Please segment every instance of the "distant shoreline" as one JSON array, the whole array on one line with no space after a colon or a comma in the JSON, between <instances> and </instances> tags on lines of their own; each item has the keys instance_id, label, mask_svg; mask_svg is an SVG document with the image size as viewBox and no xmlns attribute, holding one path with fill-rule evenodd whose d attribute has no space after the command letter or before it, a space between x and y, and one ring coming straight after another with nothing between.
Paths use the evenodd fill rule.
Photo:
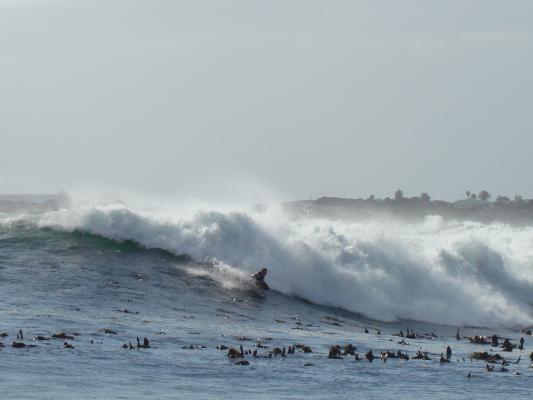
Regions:
<instances>
[{"instance_id":1,"label":"distant shoreline","mask_svg":"<svg viewBox=\"0 0 533 400\"><path fill-rule=\"evenodd\" d=\"M416 221L431 215L438 215L447 220L458 220L463 221L468 220L476 222L489 223L497 222L523 226L528 225L533 225L533 200L523 199L517 196L514 200L499 196L496 201L482 200L475 198L464 199L453 202L449 202L441 200L432 200L428 197L410 197L396 196L396 198L377 199L372 197L365 199L357 199L334 197L322 197L315 200L304 200L288 202L282 204L283 209L291 216L295 218L360 219L364 220L377 218L392 217L403 220Z\"/></svg>"},{"instance_id":2,"label":"distant shoreline","mask_svg":"<svg viewBox=\"0 0 533 400\"><path fill-rule=\"evenodd\" d=\"M0 194L0 212L6 213L27 212L43 212L55 210L62 208L69 208L72 204L72 198L65 192L63 191L56 194Z\"/></svg>"}]
</instances>

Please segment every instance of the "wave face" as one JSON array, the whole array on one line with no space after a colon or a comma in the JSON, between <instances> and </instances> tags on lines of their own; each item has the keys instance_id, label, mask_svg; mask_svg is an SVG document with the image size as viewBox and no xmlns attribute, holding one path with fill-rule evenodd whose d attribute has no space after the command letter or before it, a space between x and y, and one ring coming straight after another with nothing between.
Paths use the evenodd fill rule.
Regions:
<instances>
[{"instance_id":1,"label":"wave face","mask_svg":"<svg viewBox=\"0 0 533 400\"><path fill-rule=\"evenodd\" d=\"M199 262L217 260L222 267L217 267L214 276L229 287L246 283L245 275L263 266L269 267L267 281L271 288L287 295L300 297L317 304L339 307L377 320L388 321L407 319L453 325L523 327L533 324L533 228L515 228L500 224L487 225L471 222L446 222L438 216L428 217L423 223L407 224L389 220L358 222L323 220L287 220L280 212L272 211L261 213L202 211L180 217L131 209L122 206L92 207L87 206L22 217L23 223L64 231L82 231L119 241L132 240L147 248L158 248L180 255L187 255Z\"/></svg>"}]
</instances>

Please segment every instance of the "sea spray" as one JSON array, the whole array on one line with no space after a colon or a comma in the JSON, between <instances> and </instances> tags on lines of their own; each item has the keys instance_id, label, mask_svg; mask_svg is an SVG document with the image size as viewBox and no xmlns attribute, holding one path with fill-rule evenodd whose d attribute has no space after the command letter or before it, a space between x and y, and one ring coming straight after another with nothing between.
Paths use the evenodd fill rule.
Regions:
<instances>
[{"instance_id":1,"label":"sea spray","mask_svg":"<svg viewBox=\"0 0 533 400\"><path fill-rule=\"evenodd\" d=\"M533 323L531 304L533 300L533 227L517 228L501 224L485 224L470 222L445 221L438 216L427 217L423 222L410 224L389 219L362 222L316 219L289 220L279 212L254 213L241 211L230 212L200 211L188 215L131 209L121 205L99 207L86 206L20 217L28 225L65 231L82 231L119 241L132 240L147 248L160 248L178 255L187 255L201 263L216 259L219 264L207 263L196 274L207 273L227 288L249 286L246 275L263 266L270 268L267 280L271 288L287 295L300 297L318 304L340 307L378 320L391 321L401 318L452 325L527 326Z\"/></svg>"}]
</instances>

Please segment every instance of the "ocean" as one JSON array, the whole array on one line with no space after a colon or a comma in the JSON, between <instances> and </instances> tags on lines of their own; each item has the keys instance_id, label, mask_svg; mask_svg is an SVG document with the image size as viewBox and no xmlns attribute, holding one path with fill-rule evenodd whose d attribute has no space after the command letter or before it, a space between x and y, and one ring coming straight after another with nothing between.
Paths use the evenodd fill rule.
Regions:
<instances>
[{"instance_id":1,"label":"ocean","mask_svg":"<svg viewBox=\"0 0 533 400\"><path fill-rule=\"evenodd\" d=\"M83 205L55 211L21 214L0 214L0 355L0 399L225 399L234 397L247 399L400 398L484 398L496 396L531 399L533 370L530 366L533 341L528 329L533 325L533 227L449 220L434 215L413 223L383 217L364 221L288 217L277 207L259 211L248 210L131 208L123 204ZM524 349L514 347L511 352L486 344L474 344L468 338L476 335L510 340L514 346L524 337ZM269 291L258 289L250 275L265 266ZM357 358L351 353L329 358L331 346L353 344ZM507 362L488 363L471 357L476 352L502 356ZM380 356L386 351L407 353L409 360ZM452 353L448 363L439 360L449 345ZM227 357L230 348L237 349L237 358ZM369 351L376 357L372 362L364 357ZM419 352L429 360L412 359Z\"/></svg>"}]
</instances>

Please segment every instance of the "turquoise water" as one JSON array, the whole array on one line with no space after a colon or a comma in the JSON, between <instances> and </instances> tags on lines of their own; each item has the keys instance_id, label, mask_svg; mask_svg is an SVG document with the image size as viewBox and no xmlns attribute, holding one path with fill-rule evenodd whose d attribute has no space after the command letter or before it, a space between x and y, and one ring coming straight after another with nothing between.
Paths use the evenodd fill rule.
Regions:
<instances>
[{"instance_id":1,"label":"turquoise water","mask_svg":"<svg viewBox=\"0 0 533 400\"><path fill-rule=\"evenodd\" d=\"M529 355L533 348L533 339L516 330L476 328L461 328L461 336L498 334L517 343L521 336L525 337L525 349L501 354L510 361L522 360L508 367L509 372L485 372L485 362L470 360L471 351L492 351L490 346L474 345L465 340L455 340L456 327L403 320L391 323L380 322L338 309L317 305L273 291L265 292L223 285L207 273L212 265L195 263L161 250L146 250L131 242L122 243L79 232L68 233L17 225L1 227L0 234L0 330L10 335L0 340L5 345L0 350L0 386L3 399L125 399L148 398L160 399L277 398L284 399L359 398L485 398L496 395L531 399L533 370L529 366ZM412 356L420 348L428 352L431 360L356 361L350 355L337 360L328 358L329 346L352 343L361 357L371 348L376 356L383 350L406 351ZM249 365L239 366L215 346L254 348L258 337L268 348L257 348L260 355L267 355L274 347L305 343L315 352L307 354L298 351L285 357L262 358L246 355ZM408 345L398 345L399 338L392 335L408 327L420 334L435 334L433 339L406 339ZM62 339L32 340L36 335L49 336L58 332L73 334L72 349L66 348ZM135 345L137 337L150 339L151 348L125 349L121 346L130 341ZM438 359L448 344L453 348L452 363L442 365ZM24 344L36 347L15 348L11 346L20 328L24 333ZM116 334L103 334L102 329L112 329ZM196 349L183 348L192 345L207 347ZM252 340L238 340L239 335Z\"/></svg>"}]
</instances>

